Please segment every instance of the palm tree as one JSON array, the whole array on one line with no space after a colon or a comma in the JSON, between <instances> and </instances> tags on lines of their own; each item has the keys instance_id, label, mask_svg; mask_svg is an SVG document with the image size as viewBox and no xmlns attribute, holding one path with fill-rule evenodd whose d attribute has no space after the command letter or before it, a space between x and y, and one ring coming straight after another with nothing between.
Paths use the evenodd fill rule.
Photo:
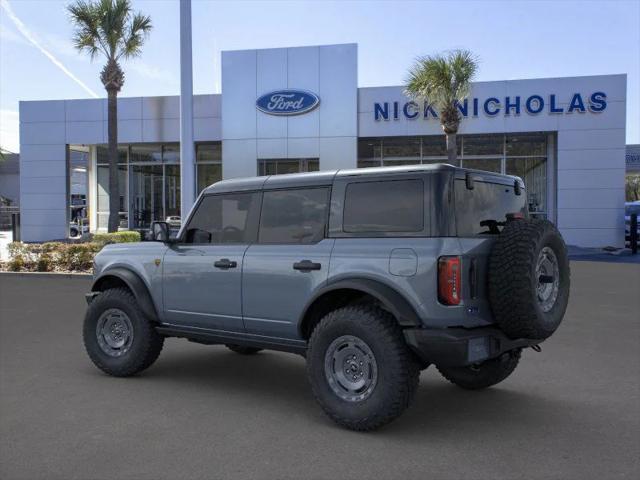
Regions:
<instances>
[{"instance_id":1,"label":"palm tree","mask_svg":"<svg viewBox=\"0 0 640 480\"><path fill-rule=\"evenodd\" d=\"M108 60L101 72L100 78L107 92L108 100L108 146L109 168L109 209L108 232L116 232L119 224L119 196L117 162L118 158L117 145L117 96L124 83L124 73L119 62L139 55L144 41L152 28L150 17L132 11L130 0L77 0L67 8L75 28L73 39L74 46L81 52L88 53L92 61L101 54Z\"/></svg>"},{"instance_id":2,"label":"palm tree","mask_svg":"<svg viewBox=\"0 0 640 480\"><path fill-rule=\"evenodd\" d=\"M452 165L457 165L456 138L461 120L461 116L458 110L458 104L464 101L470 91L470 84L478 69L478 61L469 50L455 50L442 54L419 57L409 71L406 83L406 93L411 97L427 101L432 106L439 112L441 126L446 136L446 144L448 160Z\"/></svg>"}]
</instances>

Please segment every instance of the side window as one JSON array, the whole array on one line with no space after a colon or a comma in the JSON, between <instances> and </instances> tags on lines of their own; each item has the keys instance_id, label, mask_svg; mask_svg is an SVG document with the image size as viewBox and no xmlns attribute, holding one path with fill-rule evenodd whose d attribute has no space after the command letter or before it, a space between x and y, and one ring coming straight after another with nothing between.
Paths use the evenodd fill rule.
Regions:
<instances>
[{"instance_id":1,"label":"side window","mask_svg":"<svg viewBox=\"0 0 640 480\"><path fill-rule=\"evenodd\" d=\"M259 208L259 193L239 193L235 194L212 195L204 197L191 219L186 230L185 243L202 244L206 243L215 244L250 243L255 241L255 229Z\"/></svg>"},{"instance_id":2,"label":"side window","mask_svg":"<svg viewBox=\"0 0 640 480\"><path fill-rule=\"evenodd\" d=\"M422 180L389 180L383 181L350 183L346 188L343 221L343 231L350 233L400 232L404 233L421 232L424 228L424 185Z\"/></svg>"},{"instance_id":3,"label":"side window","mask_svg":"<svg viewBox=\"0 0 640 480\"><path fill-rule=\"evenodd\" d=\"M306 244L316 243L321 240L324 236L328 213L329 195L329 188L311 188L307 189L295 189L264 192L262 210L260 219L259 238L259 243Z\"/></svg>"}]
</instances>

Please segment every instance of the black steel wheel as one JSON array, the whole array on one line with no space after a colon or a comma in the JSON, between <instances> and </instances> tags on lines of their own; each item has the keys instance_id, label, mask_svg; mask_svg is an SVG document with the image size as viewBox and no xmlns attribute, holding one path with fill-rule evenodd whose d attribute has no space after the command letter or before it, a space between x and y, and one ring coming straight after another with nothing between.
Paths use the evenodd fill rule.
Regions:
<instances>
[{"instance_id":1,"label":"black steel wheel","mask_svg":"<svg viewBox=\"0 0 640 480\"><path fill-rule=\"evenodd\" d=\"M307 353L307 372L315 398L328 416L338 424L352 430L363 431L373 430L397 418L410 404L416 392L419 380L420 366L414 355L406 345L402 332L396 321L390 313L373 305L359 304L338 309L326 315L312 332Z\"/></svg>"},{"instance_id":2,"label":"black steel wheel","mask_svg":"<svg viewBox=\"0 0 640 480\"><path fill-rule=\"evenodd\" d=\"M129 290L124 288L115 288L104 291L93 300L87 310L85 317L83 331L84 344L89 357L98 368L112 376L124 377L133 375L142 371L150 366L158 357L163 347L164 337L157 333L151 320L146 318L138 306L135 298Z\"/></svg>"}]
</instances>

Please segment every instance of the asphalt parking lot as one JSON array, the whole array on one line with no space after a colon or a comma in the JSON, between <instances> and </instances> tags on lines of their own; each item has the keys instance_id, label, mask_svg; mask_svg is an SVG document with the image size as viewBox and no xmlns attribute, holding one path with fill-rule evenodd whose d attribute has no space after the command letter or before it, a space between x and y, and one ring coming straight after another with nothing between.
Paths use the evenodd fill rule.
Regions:
<instances>
[{"instance_id":1,"label":"asphalt parking lot","mask_svg":"<svg viewBox=\"0 0 640 480\"><path fill-rule=\"evenodd\" d=\"M638 478L640 471L640 265L572 261L573 285L568 315L557 334L543 345L542 354L527 350L515 374L501 385L482 392L466 392L446 383L433 368L424 371L415 403L400 419L380 431L365 434L346 431L331 423L315 404L306 381L303 358L266 351L252 357L239 356L219 346L203 346L176 339L168 340L158 362L138 378L112 379L96 370L83 352L80 325L85 308L83 294L90 280L0 275L0 479L130 479L245 478L266 479L431 478L517 479L534 478L581 479Z\"/></svg>"}]
</instances>

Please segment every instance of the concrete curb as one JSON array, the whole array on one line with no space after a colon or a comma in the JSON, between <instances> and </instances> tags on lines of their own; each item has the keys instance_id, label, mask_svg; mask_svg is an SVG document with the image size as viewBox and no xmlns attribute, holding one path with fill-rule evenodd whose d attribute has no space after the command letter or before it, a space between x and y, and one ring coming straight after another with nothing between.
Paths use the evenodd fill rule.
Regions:
<instances>
[{"instance_id":1,"label":"concrete curb","mask_svg":"<svg viewBox=\"0 0 640 480\"><path fill-rule=\"evenodd\" d=\"M83 280L92 278L93 275L89 273L78 273L56 272L18 272L0 271L0 276L8 276L21 277L28 278L28 277L35 278L66 278Z\"/></svg>"}]
</instances>

